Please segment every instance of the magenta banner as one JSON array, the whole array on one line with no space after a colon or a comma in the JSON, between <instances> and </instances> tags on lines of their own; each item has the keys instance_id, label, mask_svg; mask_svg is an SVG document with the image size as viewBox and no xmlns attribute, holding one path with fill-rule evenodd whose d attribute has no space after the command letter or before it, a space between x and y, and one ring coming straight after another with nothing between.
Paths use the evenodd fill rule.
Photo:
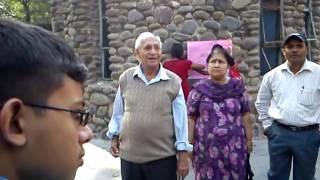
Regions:
<instances>
[{"instance_id":1,"label":"magenta banner","mask_svg":"<svg viewBox=\"0 0 320 180\"><path fill-rule=\"evenodd\" d=\"M202 41L191 41L187 42L187 58L193 62L194 63L206 65L206 59L210 52L212 47L216 44L220 44L221 45L231 53L232 47L232 40L230 39L228 40L222 40ZM191 71L189 75L189 79L200 79L208 77L203 75L202 75L194 71Z\"/></svg>"}]
</instances>

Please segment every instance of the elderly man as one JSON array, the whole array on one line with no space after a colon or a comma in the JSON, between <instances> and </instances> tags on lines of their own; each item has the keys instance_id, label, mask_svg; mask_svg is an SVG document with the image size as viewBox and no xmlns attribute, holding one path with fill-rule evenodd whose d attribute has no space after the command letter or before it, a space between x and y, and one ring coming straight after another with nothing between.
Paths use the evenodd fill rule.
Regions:
<instances>
[{"instance_id":1,"label":"elderly man","mask_svg":"<svg viewBox=\"0 0 320 180\"><path fill-rule=\"evenodd\" d=\"M108 137L112 138L111 153L115 157L120 156L121 160L121 171L123 180L176 180L178 175L183 177L187 175L188 171L188 155L187 151L191 151L193 146L188 143L187 116L183 92L180 83L181 81L177 75L163 68L160 63L161 57L161 48L162 44L160 38L149 32L143 32L137 39L135 45L135 53L140 65L127 70L122 74L119 81L119 85L114 104L113 115L109 125Z\"/></svg>"},{"instance_id":2,"label":"elderly man","mask_svg":"<svg viewBox=\"0 0 320 180\"><path fill-rule=\"evenodd\" d=\"M0 19L0 80L1 84L0 93L0 179L17 180L73 180L76 172L77 168L83 164L82 156L85 154L82 145L90 140L92 136L92 132L86 125L91 114L84 110L83 90L82 85L86 76L86 69L78 63L73 51L67 44L58 38L52 33L46 31L38 27L3 19Z\"/></svg>"},{"instance_id":3,"label":"elderly man","mask_svg":"<svg viewBox=\"0 0 320 180\"><path fill-rule=\"evenodd\" d=\"M320 134L319 130L320 116L320 66L306 59L309 48L305 37L301 34L297 33L292 33L285 40L282 47L282 51L285 58L286 62L267 73L264 77L257 97L256 106L259 115L259 119L262 121L265 133L268 138L268 143L270 159L270 168L268 174L269 180L288 180L291 169L291 165L293 162L293 180L314 180L315 169L320 143Z\"/></svg>"}]
</instances>

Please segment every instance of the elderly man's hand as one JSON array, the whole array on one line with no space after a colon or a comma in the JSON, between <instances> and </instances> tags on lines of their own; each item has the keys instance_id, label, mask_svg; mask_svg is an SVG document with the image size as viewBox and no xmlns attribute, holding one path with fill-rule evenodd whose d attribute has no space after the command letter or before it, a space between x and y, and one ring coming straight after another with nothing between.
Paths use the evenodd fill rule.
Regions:
<instances>
[{"instance_id":1,"label":"elderly man's hand","mask_svg":"<svg viewBox=\"0 0 320 180\"><path fill-rule=\"evenodd\" d=\"M120 142L118 137L114 137L116 138L113 138L111 143L110 152L113 157L119 157L119 150Z\"/></svg>"},{"instance_id":2,"label":"elderly man's hand","mask_svg":"<svg viewBox=\"0 0 320 180\"><path fill-rule=\"evenodd\" d=\"M181 151L183 152L178 152L178 156L177 169L177 175L180 176L184 177L187 176L187 175L189 171L189 167L188 152L185 152Z\"/></svg>"}]
</instances>

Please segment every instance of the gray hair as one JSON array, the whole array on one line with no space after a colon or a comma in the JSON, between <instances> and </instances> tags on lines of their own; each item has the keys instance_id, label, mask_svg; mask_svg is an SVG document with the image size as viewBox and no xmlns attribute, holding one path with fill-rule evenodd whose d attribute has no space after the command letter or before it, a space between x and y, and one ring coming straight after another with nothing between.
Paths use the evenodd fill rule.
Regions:
<instances>
[{"instance_id":1,"label":"gray hair","mask_svg":"<svg viewBox=\"0 0 320 180\"><path fill-rule=\"evenodd\" d=\"M138 37L135 42L135 50L139 48L142 44L145 39L150 38L155 38L159 43L161 49L162 47L162 43L160 37L153 34L154 33L148 32L145 32L141 33Z\"/></svg>"}]
</instances>

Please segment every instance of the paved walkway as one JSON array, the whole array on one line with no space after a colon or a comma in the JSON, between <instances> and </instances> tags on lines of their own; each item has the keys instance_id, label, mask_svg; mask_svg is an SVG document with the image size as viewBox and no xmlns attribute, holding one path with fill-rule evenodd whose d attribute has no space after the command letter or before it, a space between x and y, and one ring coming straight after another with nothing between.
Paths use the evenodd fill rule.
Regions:
<instances>
[{"instance_id":1,"label":"paved walkway","mask_svg":"<svg viewBox=\"0 0 320 180\"><path fill-rule=\"evenodd\" d=\"M105 149L109 149L110 142L101 140L96 139L85 145L86 154L84 158L84 166L80 167L77 173L75 180L121 180L120 173L120 162L119 158L113 158ZM254 141L254 150L252 154L251 160L252 168L255 174L254 180L267 180L267 170L269 166L269 163L267 147L267 143L266 139L258 139ZM319 154L316 173L316 179L320 180L320 154ZM191 171L188 176L185 180L193 180L193 172Z\"/></svg>"}]
</instances>

